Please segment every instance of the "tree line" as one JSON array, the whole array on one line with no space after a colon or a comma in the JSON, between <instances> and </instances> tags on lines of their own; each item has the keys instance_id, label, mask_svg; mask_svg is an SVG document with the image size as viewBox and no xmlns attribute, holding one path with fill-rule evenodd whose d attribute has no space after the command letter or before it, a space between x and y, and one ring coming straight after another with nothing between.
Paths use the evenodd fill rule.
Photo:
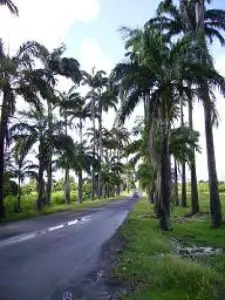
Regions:
<instances>
[{"instance_id":1,"label":"tree line","mask_svg":"<svg viewBox=\"0 0 225 300\"><path fill-rule=\"evenodd\" d=\"M223 96L225 92L225 80L215 69L208 45L216 39L224 46L225 14L224 10L208 8L211 1L195 0L180 0L178 4L171 0L165 0L160 2L155 15L141 29L121 28L126 50L125 61L117 64L108 78L103 70L94 70L89 74L81 69L78 61L73 58L64 57L65 47L60 47L51 52L38 42L28 42L22 45L15 56L11 57L5 53L3 41L0 48L0 87L2 98L0 136L0 217L4 216L4 191L3 186L5 173L17 173L19 186L25 176L30 176L37 179L37 208L41 209L51 203L53 172L59 168L65 169L65 201L70 204L70 169L74 170L78 178L79 201L82 202L82 189L84 173L88 175L91 185L91 199L118 194L124 189L129 189L132 183L139 181L142 188L146 190L150 202L155 203L155 210L161 228L168 231L172 228L170 214L171 204L187 206L186 173L188 165L191 173L191 205L190 216L199 212L199 200L195 154L201 150L198 142L199 134L193 127L193 106L195 101L200 100L203 105L208 169L211 218L214 227L220 226L222 222L221 202L219 194L213 136L213 128L218 122L214 92L217 88ZM140 102L144 109L144 117L138 117L131 133L123 125ZM103 129L103 111L107 112L111 108L117 110L115 124L111 130ZM70 78L74 84L67 93L57 90L57 82L60 76ZM36 150L37 165L30 163L26 158L32 149ZM78 86L83 84L89 86L89 91L84 98L77 91ZM11 1L1 1L0 4L8 6L12 13L19 14ZM22 99L28 103L29 109L25 111L18 110L18 103ZM178 190L178 177L179 169L181 174L181 195ZM184 108L188 109L188 124L184 122ZM90 129L85 128L85 122L89 119L92 125ZM36 68L34 63L37 59L42 67ZM74 130L79 139L74 141ZM47 183L43 180L46 173ZM20 207L18 195L18 209Z\"/></svg>"},{"instance_id":2,"label":"tree line","mask_svg":"<svg viewBox=\"0 0 225 300\"><path fill-rule=\"evenodd\" d=\"M187 206L186 176L186 164L189 163L191 174L191 207L190 216L199 212L199 204L195 152L200 150L198 143L198 134L193 128L193 103L199 99L203 105L209 182L210 206L212 223L214 227L220 226L222 222L221 204L219 195L213 135L213 127L218 121L216 107L216 100L214 92L217 88L224 97L225 79L215 69L208 45L217 39L223 47L225 41L223 35L225 27L225 11L218 9L212 9L207 6L212 1L196 0L180 0L178 4L171 0L165 0L160 2L154 17L147 21L142 29L121 28L124 37L126 53L126 61L117 65L113 71L112 76L114 82L120 89L123 102L118 117L118 123L122 124L127 119L141 101L144 107L145 113L139 141L135 141L129 151L136 154L136 160L140 159L144 162L139 170L139 174L149 178L142 183L148 187L150 200L156 203L156 214L160 221L161 228L165 230L171 230L170 206L172 201L178 205L178 163L181 167L182 180L181 201L183 207ZM184 123L184 106L188 107L188 124ZM176 126L178 118L180 122L180 128Z\"/></svg>"},{"instance_id":3,"label":"tree line","mask_svg":"<svg viewBox=\"0 0 225 300\"><path fill-rule=\"evenodd\" d=\"M129 131L121 126L113 126L110 130L103 127L103 112L107 112L111 109L117 110L118 98L118 91L111 84L110 80L104 71L93 68L91 73L82 70L79 63L76 59L64 56L66 49L64 45L50 52L44 45L33 41L29 41L21 45L14 56L7 54L2 40L0 46L0 88L2 99L1 108L0 133L0 218L4 218L5 214L4 199L6 195L4 191L9 178L17 179L17 204L15 209L18 213L22 210L21 201L21 186L27 177L36 181L37 199L37 209L41 210L47 205L51 205L54 172L62 168L65 174L64 181L64 195L66 204L71 203L71 181L70 170L74 171L78 179L78 203L83 202L83 185L86 180L92 184L90 199L106 197L112 197L120 194L122 189L132 184L132 174L126 170L126 165L122 162L124 145L129 142ZM61 77L69 79L73 82L72 87L67 92L58 90L58 83ZM0 4L7 5L11 12L18 15L18 8L10 1L2 1ZM85 85L88 91L85 96L81 96L77 88L81 85ZM90 120L90 128L87 127L87 120ZM26 108L21 109L25 104Z\"/></svg>"}]
</instances>

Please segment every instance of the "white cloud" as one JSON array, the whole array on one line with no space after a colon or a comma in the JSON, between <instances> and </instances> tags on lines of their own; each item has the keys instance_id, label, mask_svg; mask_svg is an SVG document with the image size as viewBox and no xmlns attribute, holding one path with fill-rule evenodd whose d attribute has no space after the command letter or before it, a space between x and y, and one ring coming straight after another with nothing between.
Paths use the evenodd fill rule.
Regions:
<instances>
[{"instance_id":1,"label":"white cloud","mask_svg":"<svg viewBox=\"0 0 225 300\"><path fill-rule=\"evenodd\" d=\"M104 53L98 41L92 38L85 38L81 44L80 50L81 52L80 63L81 61L82 68L90 72L93 67L96 67L97 70L102 69L109 73L113 67L115 63L114 63L113 59Z\"/></svg>"},{"instance_id":2,"label":"white cloud","mask_svg":"<svg viewBox=\"0 0 225 300\"><path fill-rule=\"evenodd\" d=\"M10 48L16 49L21 42L28 40L36 40L51 48L59 45L63 40L74 21L80 21L86 23L96 20L99 14L100 8L99 0L66 0L62 1L50 0L13 0L19 9L19 18L12 16L5 7L1 7L0 14L0 37L3 37L6 43L9 43Z\"/></svg>"}]
</instances>

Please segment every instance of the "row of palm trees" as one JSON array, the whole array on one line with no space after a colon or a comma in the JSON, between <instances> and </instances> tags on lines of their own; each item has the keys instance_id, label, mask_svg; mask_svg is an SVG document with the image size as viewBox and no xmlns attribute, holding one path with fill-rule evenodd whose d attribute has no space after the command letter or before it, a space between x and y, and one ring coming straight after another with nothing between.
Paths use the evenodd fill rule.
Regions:
<instances>
[{"instance_id":1,"label":"row of palm trees","mask_svg":"<svg viewBox=\"0 0 225 300\"><path fill-rule=\"evenodd\" d=\"M181 119L180 136L183 140L185 129L187 136L192 137L188 147L190 154L192 215L199 211L195 156L196 144L196 134L193 130L193 103L197 97L203 102L209 179L211 217L213 226L218 227L222 222L221 205L219 196L212 129L216 116L213 90L217 87L224 96L225 80L214 68L208 48L208 41L212 42L216 37L223 45L225 41L221 32L225 29L225 12L218 9L208 9L204 0L180 0L178 6L171 0L165 0L160 3L155 16L146 23L143 29L136 29L122 28L125 41L125 46L127 50L126 61L117 65L112 72L112 80L117 87L123 100L122 106L119 113L118 122L122 124L134 110L138 103L142 101L145 110L144 127L139 153L148 165L149 180L153 178L149 185L156 186L156 211L159 218L161 228L165 230L171 230L170 210L172 181L177 183L177 153L175 153L170 140L175 137L179 143L178 131L174 136L173 126L179 116ZM181 159L182 169L182 204L186 207L185 171L185 157ZM189 110L189 123L188 133L185 127L183 116L183 109L186 104ZM175 160L175 171L171 170L171 155ZM176 189L176 203L178 204L178 194ZM150 175L156 173L155 177Z\"/></svg>"},{"instance_id":2,"label":"row of palm trees","mask_svg":"<svg viewBox=\"0 0 225 300\"><path fill-rule=\"evenodd\" d=\"M42 45L33 41L24 43L13 57L5 53L4 45L1 40L0 47L0 91L2 95L0 129L0 217L5 217L4 200L4 175L6 171L18 179L18 200L17 211L21 211L21 184L25 175L37 179L37 207L40 211L45 205L51 205L53 174L59 168L65 169L65 202L70 204L70 170L75 171L78 177L78 200L82 202L84 175L92 174L92 190L91 199L114 196L115 192L119 194L124 170L124 166L121 161L123 154L123 144L128 141L129 134L124 128L119 127L106 130L103 126L103 111L107 112L111 108L116 109L118 98L116 89L111 87L105 72L92 70L91 74L81 70L78 60L64 56L65 47L63 45L51 52ZM73 87L66 93L57 90L57 84L61 76L73 80ZM80 84L87 85L90 90L84 98L76 91ZM31 164L27 157L32 153L36 156L36 162ZM19 109L26 101L29 107L24 110ZM89 118L93 127L87 128L86 123Z\"/></svg>"},{"instance_id":3,"label":"row of palm trees","mask_svg":"<svg viewBox=\"0 0 225 300\"><path fill-rule=\"evenodd\" d=\"M199 134L193 129L193 104L196 99L201 99L204 109L210 195L210 203L212 222L216 228L222 221L221 207L217 179L212 128L216 120L215 98L213 92L214 88L218 88L224 94L225 80L214 68L207 44L217 38L223 46L225 41L221 32L225 29L225 12L218 9L209 9L204 0L180 0L177 5L171 0L164 0L159 5L155 17L149 20L141 30L123 28L126 51L126 60L114 67L109 80L104 72L93 69L91 74L80 70L79 64L75 59L62 56L65 50L63 46L50 53L44 46L34 42L29 42L22 45L14 57L9 57L5 52L2 42L0 52L0 89L3 96L1 115L0 137L0 216L4 216L3 189L3 174L5 170L4 158L6 146L13 140L22 153L28 153L29 145L34 145L33 140L39 141L38 160L38 209L51 202L52 176L55 167L65 168L65 200L70 203L69 180L69 169L75 170L79 179L79 198L82 202L82 193L83 171L91 174L92 190L91 199L120 192L122 179L127 181L127 188L133 174L135 164L141 159L136 176L147 190L151 201L156 203L156 213L160 220L160 227L168 231L171 227L170 216L170 204L172 199L177 206L179 204L178 185L178 164L182 167L182 186L181 201L183 206L187 206L186 195L186 162L191 168L191 214L198 213L199 209L195 154L199 150L198 141ZM144 118L133 132L139 133L139 139L129 144L129 133L122 126L140 101L144 104ZM109 131L103 128L103 112L117 106L119 97L122 103L121 108L117 114L117 127ZM16 103L21 97L32 105L28 112L19 114L27 120L9 126L16 109ZM56 91L59 75L73 80L74 86L67 94ZM81 84L89 85L89 91L85 98L81 97L75 89ZM75 144L71 131L72 123L78 132L79 139ZM187 105L189 114L188 126L184 123L183 112ZM124 156L135 155L126 167L122 163ZM84 125L86 118L91 120L92 128L86 130ZM8 0L0 2L2 4L12 8L12 2ZM42 68L37 69L33 63L39 59ZM61 119L56 119L54 111L60 110ZM43 178L45 172L47 176L46 189ZM180 127L175 127L179 117ZM18 10L9 9L17 15ZM85 144L88 135L90 144ZM34 165L29 170L33 175Z\"/></svg>"}]
</instances>

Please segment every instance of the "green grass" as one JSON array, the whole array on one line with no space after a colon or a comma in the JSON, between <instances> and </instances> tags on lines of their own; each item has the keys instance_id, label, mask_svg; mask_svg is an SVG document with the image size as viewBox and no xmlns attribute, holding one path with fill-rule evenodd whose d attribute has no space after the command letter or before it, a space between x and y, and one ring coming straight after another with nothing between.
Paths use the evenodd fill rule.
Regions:
<instances>
[{"instance_id":1,"label":"green grass","mask_svg":"<svg viewBox=\"0 0 225 300\"><path fill-rule=\"evenodd\" d=\"M27 196L22 197L22 207L23 211L20 213L14 213L14 207L16 200L15 198L9 197L5 200L6 208L6 217L0 221L2 222L6 222L19 220L26 219L39 216L52 214L56 213L73 211L78 212L86 208L92 208L109 203L109 202L117 199L120 200L125 198L122 196L117 197L108 199L96 199L93 201L89 200L85 200L82 204L75 202L76 198L71 192L71 197L72 201L70 205L66 204L64 199L63 192L57 192L52 194L52 203L50 206L46 207L40 212L37 211L36 204L36 193L34 192Z\"/></svg>"},{"instance_id":2,"label":"green grass","mask_svg":"<svg viewBox=\"0 0 225 300\"><path fill-rule=\"evenodd\" d=\"M222 226L218 229L212 229L210 222L210 216L208 213L208 194L200 194L201 210L207 213L188 219L181 219L190 209L177 208L173 208L173 231L169 232L163 232L159 230L158 221L154 218L153 207L149 204L145 198L140 201L130 215L128 220L121 229L121 235L126 241L125 249L123 253L120 257L119 263L115 270L115 276L122 281L129 282L133 288L129 294L121 294L121 300L199 300L220 300L225 299L225 254L221 254L217 255L212 258L204 258L194 261L178 257L174 252L172 241L173 239L180 240L196 245L213 245L225 247L225 227ZM225 198L223 194L221 197L223 203L225 203Z\"/></svg>"}]
</instances>

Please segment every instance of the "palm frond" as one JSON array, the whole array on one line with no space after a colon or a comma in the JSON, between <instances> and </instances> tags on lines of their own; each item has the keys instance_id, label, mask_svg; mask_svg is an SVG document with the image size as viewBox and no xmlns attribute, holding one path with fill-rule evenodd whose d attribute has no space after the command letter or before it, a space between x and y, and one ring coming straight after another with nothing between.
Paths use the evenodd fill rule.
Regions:
<instances>
[{"instance_id":1,"label":"palm frond","mask_svg":"<svg viewBox=\"0 0 225 300\"><path fill-rule=\"evenodd\" d=\"M19 15L19 11L17 7L13 2L14 1L8 0L0 0L0 5L4 6L8 6L7 7L10 11L11 13L18 16Z\"/></svg>"}]
</instances>

